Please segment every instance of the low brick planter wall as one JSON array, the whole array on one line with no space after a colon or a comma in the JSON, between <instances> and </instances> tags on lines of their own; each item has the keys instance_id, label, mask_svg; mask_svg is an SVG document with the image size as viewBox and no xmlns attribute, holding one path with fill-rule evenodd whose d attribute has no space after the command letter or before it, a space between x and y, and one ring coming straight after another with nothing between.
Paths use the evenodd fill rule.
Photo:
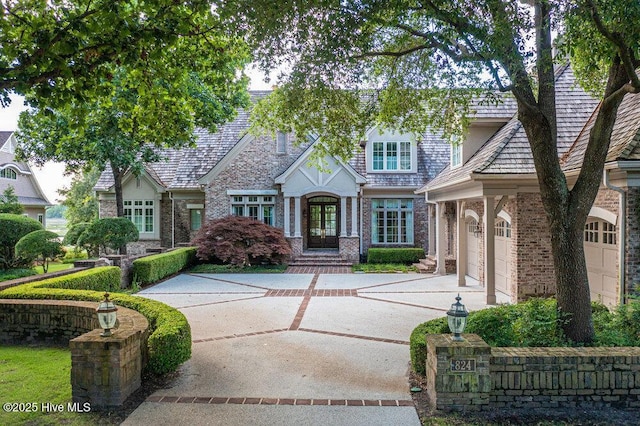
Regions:
<instances>
[{"instance_id":1,"label":"low brick planter wall","mask_svg":"<svg viewBox=\"0 0 640 426\"><path fill-rule=\"evenodd\" d=\"M625 409L640 409L640 347L598 348L491 348L477 335L466 333L464 342L453 342L450 335L427 335L427 359L426 364L427 390L432 408L445 411L483 411L497 409L523 408L610 407Z\"/></svg>"},{"instance_id":2,"label":"low brick planter wall","mask_svg":"<svg viewBox=\"0 0 640 426\"><path fill-rule=\"evenodd\" d=\"M492 407L534 408L575 407L608 407L640 409L640 347L599 347L597 348L492 348L491 372L492 386L490 401Z\"/></svg>"},{"instance_id":3,"label":"low brick planter wall","mask_svg":"<svg viewBox=\"0 0 640 426\"><path fill-rule=\"evenodd\" d=\"M149 335L149 323L143 315L133 310L118 306L118 324L111 337L101 337L96 313L97 303L93 302L54 300L8 300L0 300L0 343L21 343L32 341L43 341L49 343L69 342L72 360L71 377L73 402L90 403L93 408L97 408L121 405L129 395L140 387L142 370L147 360L147 343Z\"/></svg>"}]
</instances>

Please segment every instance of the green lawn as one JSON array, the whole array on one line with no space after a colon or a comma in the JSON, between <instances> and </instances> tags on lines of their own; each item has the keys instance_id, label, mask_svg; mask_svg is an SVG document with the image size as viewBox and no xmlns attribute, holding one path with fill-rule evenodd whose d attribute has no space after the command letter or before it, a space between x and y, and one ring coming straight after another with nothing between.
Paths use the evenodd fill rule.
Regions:
<instances>
[{"instance_id":1,"label":"green lawn","mask_svg":"<svg viewBox=\"0 0 640 426\"><path fill-rule=\"evenodd\" d=\"M62 270L69 269L73 267L73 263L65 263L51 262L53 263L49 263L48 271L46 272L54 272ZM36 266L34 268L38 274L42 274L43 272L43 267L41 266Z\"/></svg>"},{"instance_id":2,"label":"green lawn","mask_svg":"<svg viewBox=\"0 0 640 426\"><path fill-rule=\"evenodd\" d=\"M417 272L417 268L411 265L397 264L381 264L370 263L366 264L357 264L352 267L353 272L378 273L393 273L400 272L404 273L411 272Z\"/></svg>"},{"instance_id":3,"label":"green lawn","mask_svg":"<svg viewBox=\"0 0 640 426\"><path fill-rule=\"evenodd\" d=\"M1 346L0 351L0 401L3 405L3 409L0 413L0 425L19 425L23 424L36 425L95 425L99 419L97 415L90 413L71 412L66 404L71 403L71 387L70 378L71 360L70 351L65 348L14 346ZM62 404L62 411L53 413L53 408L59 408Z\"/></svg>"}]
</instances>

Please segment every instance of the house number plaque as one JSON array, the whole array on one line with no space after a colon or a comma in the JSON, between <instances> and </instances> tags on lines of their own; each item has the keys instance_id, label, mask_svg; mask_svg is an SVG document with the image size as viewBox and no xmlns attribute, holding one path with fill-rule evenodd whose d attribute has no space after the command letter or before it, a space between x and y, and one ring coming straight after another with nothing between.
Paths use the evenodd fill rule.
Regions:
<instances>
[{"instance_id":1,"label":"house number plaque","mask_svg":"<svg viewBox=\"0 0 640 426\"><path fill-rule=\"evenodd\" d=\"M476 372L476 359L458 359L456 360L450 360L450 371L453 373L459 373Z\"/></svg>"}]
</instances>

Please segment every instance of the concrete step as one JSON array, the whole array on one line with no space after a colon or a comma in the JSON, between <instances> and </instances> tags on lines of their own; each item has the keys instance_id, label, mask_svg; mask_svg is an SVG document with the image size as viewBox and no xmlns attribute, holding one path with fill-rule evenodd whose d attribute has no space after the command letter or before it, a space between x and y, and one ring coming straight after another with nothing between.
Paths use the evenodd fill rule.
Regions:
<instances>
[{"instance_id":1,"label":"concrete step","mask_svg":"<svg viewBox=\"0 0 640 426\"><path fill-rule=\"evenodd\" d=\"M289 266L352 266L353 263L345 260L340 256L338 252L323 252L319 251L317 252L306 252L296 258L289 263Z\"/></svg>"},{"instance_id":2,"label":"concrete step","mask_svg":"<svg viewBox=\"0 0 640 426\"><path fill-rule=\"evenodd\" d=\"M436 265L427 265L421 262L417 263L414 263L413 266L417 269L419 273L428 274L432 274L434 273L436 269Z\"/></svg>"}]
</instances>

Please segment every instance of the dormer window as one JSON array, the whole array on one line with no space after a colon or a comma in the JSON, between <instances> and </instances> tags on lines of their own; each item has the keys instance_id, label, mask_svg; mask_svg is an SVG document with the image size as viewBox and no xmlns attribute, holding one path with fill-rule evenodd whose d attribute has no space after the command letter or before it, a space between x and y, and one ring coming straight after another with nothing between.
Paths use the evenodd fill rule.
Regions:
<instances>
[{"instance_id":1,"label":"dormer window","mask_svg":"<svg viewBox=\"0 0 640 426\"><path fill-rule=\"evenodd\" d=\"M454 142L451 146L451 166L454 167L460 166L462 162L462 144L460 143Z\"/></svg>"},{"instance_id":2,"label":"dormer window","mask_svg":"<svg viewBox=\"0 0 640 426\"><path fill-rule=\"evenodd\" d=\"M9 168L5 168L5 169L0 170L0 178L15 180L17 179L17 174L14 169Z\"/></svg>"},{"instance_id":3,"label":"dormer window","mask_svg":"<svg viewBox=\"0 0 640 426\"><path fill-rule=\"evenodd\" d=\"M286 154L287 150L288 134L283 132L279 131L278 131L276 135L276 153L281 154Z\"/></svg>"},{"instance_id":4,"label":"dormer window","mask_svg":"<svg viewBox=\"0 0 640 426\"><path fill-rule=\"evenodd\" d=\"M407 141L379 141L373 142L372 157L372 171L411 171L412 165L411 152L412 154L411 142Z\"/></svg>"}]
</instances>

